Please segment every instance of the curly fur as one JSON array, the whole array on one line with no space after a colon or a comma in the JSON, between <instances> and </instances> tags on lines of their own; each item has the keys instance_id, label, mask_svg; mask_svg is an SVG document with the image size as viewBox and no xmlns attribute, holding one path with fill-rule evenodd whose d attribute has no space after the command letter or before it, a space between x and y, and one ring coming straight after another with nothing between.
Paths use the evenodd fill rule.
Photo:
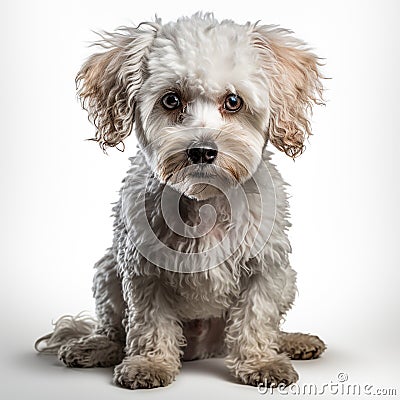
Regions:
<instances>
[{"instance_id":1,"label":"curly fur","mask_svg":"<svg viewBox=\"0 0 400 400\"><path fill-rule=\"evenodd\" d=\"M38 352L46 354L56 354L61 346L72 339L77 339L92 334L97 323L95 319L82 313L81 313L76 316L67 315L59 318L54 324L54 332L43 336L36 341L34 346ZM45 346L41 347L41 343L45 343Z\"/></svg>"},{"instance_id":2,"label":"curly fur","mask_svg":"<svg viewBox=\"0 0 400 400\"><path fill-rule=\"evenodd\" d=\"M305 150L304 141L312 133L308 115L312 108L313 104L322 104L322 87L321 80L322 76L318 68L321 64L316 56L308 50L305 43L291 36L290 31L273 26L256 26L252 35L253 43L260 51L260 55L266 75L270 78L270 100L271 116L269 130L269 139L277 148L293 158L301 154Z\"/></svg>"},{"instance_id":3,"label":"curly fur","mask_svg":"<svg viewBox=\"0 0 400 400\"><path fill-rule=\"evenodd\" d=\"M104 150L108 147L114 147L121 143L131 132L134 120L135 96L143 81L143 63L148 47L155 35L157 24L143 23L136 28L124 27L114 33L103 33L103 40L96 44L110 50L104 53L95 54L89 58L77 75L76 80L78 95L84 108L88 111L90 119L97 128L95 139Z\"/></svg>"},{"instance_id":4,"label":"curly fur","mask_svg":"<svg viewBox=\"0 0 400 400\"><path fill-rule=\"evenodd\" d=\"M53 333L44 336L35 343L38 351L56 353L67 366L84 367L117 365L114 371L114 382L129 389L151 388L170 384L179 372L182 360L224 356L231 372L241 383L257 385L260 381L272 385L293 383L298 377L289 359L317 358L326 348L317 336L285 333L280 330L280 323L296 297L296 274L288 262L291 248L287 235L289 219L286 184L270 159L272 154L264 148L269 140L279 149L294 157L302 152L304 139L310 132L308 110L322 92L317 58L286 30L254 24L238 25L231 21L218 22L211 14L196 15L163 25L159 21L105 35L101 44L107 51L90 57L78 74L79 94L97 128L96 139L103 148L120 144L129 135L134 121L140 147L123 182L119 200L114 207L114 239L111 247L95 266L94 291L98 321L68 316L57 321ZM198 166L189 161L187 151L192 145L213 142L218 149L218 155L212 164ZM238 93L246 104L238 113L228 113L224 107L224 100L228 93ZM161 106L160 99L171 90L181 97L182 107L170 113Z\"/></svg>"}]
</instances>

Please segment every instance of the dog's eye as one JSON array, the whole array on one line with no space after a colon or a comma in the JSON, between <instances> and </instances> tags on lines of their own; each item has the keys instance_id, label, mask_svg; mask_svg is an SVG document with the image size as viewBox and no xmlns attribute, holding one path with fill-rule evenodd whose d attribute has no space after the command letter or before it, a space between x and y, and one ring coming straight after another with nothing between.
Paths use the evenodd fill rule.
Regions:
<instances>
[{"instance_id":1,"label":"dog's eye","mask_svg":"<svg viewBox=\"0 0 400 400\"><path fill-rule=\"evenodd\" d=\"M179 97L176 93L168 93L162 97L161 102L162 105L165 109L170 110L174 110L181 106L181 101Z\"/></svg>"},{"instance_id":2,"label":"dog's eye","mask_svg":"<svg viewBox=\"0 0 400 400\"><path fill-rule=\"evenodd\" d=\"M240 110L243 104L243 100L237 95L233 94L229 94L225 99L224 105L224 109L229 112L236 112Z\"/></svg>"}]
</instances>

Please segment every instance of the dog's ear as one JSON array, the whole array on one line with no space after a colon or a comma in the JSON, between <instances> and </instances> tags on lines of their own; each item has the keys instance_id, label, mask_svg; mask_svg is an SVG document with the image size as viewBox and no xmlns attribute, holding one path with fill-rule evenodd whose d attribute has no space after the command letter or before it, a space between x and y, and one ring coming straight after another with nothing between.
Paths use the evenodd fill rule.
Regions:
<instances>
[{"instance_id":1,"label":"dog's ear","mask_svg":"<svg viewBox=\"0 0 400 400\"><path fill-rule=\"evenodd\" d=\"M268 131L269 139L277 148L293 158L301 154L305 150L304 141L311 134L311 130L309 118L314 104L322 104L322 93L321 74L319 70L320 63L318 58L306 47L305 43L292 37L289 31L273 26L257 26L253 28L252 35L253 45L258 48L262 65L262 69L269 87L270 117Z\"/></svg>"},{"instance_id":2,"label":"dog's ear","mask_svg":"<svg viewBox=\"0 0 400 400\"><path fill-rule=\"evenodd\" d=\"M101 34L102 40L94 44L102 47L105 51L92 55L84 64L76 77L77 91L83 108L88 111L89 117L97 129L94 138L104 150L108 147L114 147L121 143L124 149L123 141L131 132L134 120L135 102L135 96L143 81L143 70L148 50L155 36L158 24L145 23L136 28L122 28L116 32Z\"/></svg>"}]
</instances>

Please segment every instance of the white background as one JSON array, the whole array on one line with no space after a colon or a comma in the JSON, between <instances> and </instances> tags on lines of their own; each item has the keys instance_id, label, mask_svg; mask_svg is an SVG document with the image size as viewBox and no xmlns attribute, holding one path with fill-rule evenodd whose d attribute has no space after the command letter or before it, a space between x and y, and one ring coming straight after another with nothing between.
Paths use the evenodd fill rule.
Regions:
<instances>
[{"instance_id":1,"label":"white background","mask_svg":"<svg viewBox=\"0 0 400 400\"><path fill-rule=\"evenodd\" d=\"M285 325L286 330L317 333L328 343L328 350L321 360L294 363L300 374L300 384L335 382L339 372L347 373L350 382L400 390L399 345L399 246L400 236L399 153L400 31L398 20L400 9L397 1L208 1L192 3L185 1L64 1L14 1L2 1L0 8L0 83L1 265L1 397L5 399L88 398L202 398L223 396L230 399L254 399L260 396L255 388L241 386L231 381L221 361L211 360L184 364L182 372L175 383L167 388L132 393L111 385L111 370L75 370L65 368L54 358L36 356L32 347L34 340L51 329L51 321L61 315L94 309L91 294L92 266L111 243L111 202L116 201L120 183L128 166L127 158L135 152L135 137L127 139L125 153L111 151L105 156L95 143L83 141L95 133L75 98L74 77L82 62L94 50L87 47L95 37L91 30L112 30L119 26L153 19L155 13L166 21L201 10L214 12L219 19L230 18L241 23L258 20L292 29L297 36L307 41L326 62L323 72L330 80L325 81L327 106L316 109L313 120L314 136L310 139L305 154L295 162L280 153L274 159L291 187L293 265L298 272L299 295Z\"/></svg>"}]
</instances>

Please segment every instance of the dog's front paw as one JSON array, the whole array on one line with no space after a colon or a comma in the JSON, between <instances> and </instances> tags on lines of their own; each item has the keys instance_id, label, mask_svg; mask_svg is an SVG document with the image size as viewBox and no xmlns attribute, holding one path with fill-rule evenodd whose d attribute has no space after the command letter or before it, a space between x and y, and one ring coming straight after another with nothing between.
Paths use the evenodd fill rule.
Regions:
<instances>
[{"instance_id":1,"label":"dog's front paw","mask_svg":"<svg viewBox=\"0 0 400 400\"><path fill-rule=\"evenodd\" d=\"M261 383L268 387L277 387L278 385L282 385L286 386L290 385L298 380L298 376L289 359L279 357L269 361L259 360L250 362L246 361L239 363L234 372L234 375L243 383L249 385L256 386Z\"/></svg>"},{"instance_id":2,"label":"dog's front paw","mask_svg":"<svg viewBox=\"0 0 400 400\"><path fill-rule=\"evenodd\" d=\"M114 370L114 382L121 386L129 389L154 388L162 386L166 386L173 382L179 370L178 366L174 364L169 364L166 360L154 359L148 357L136 355L137 356L126 357Z\"/></svg>"}]
</instances>

